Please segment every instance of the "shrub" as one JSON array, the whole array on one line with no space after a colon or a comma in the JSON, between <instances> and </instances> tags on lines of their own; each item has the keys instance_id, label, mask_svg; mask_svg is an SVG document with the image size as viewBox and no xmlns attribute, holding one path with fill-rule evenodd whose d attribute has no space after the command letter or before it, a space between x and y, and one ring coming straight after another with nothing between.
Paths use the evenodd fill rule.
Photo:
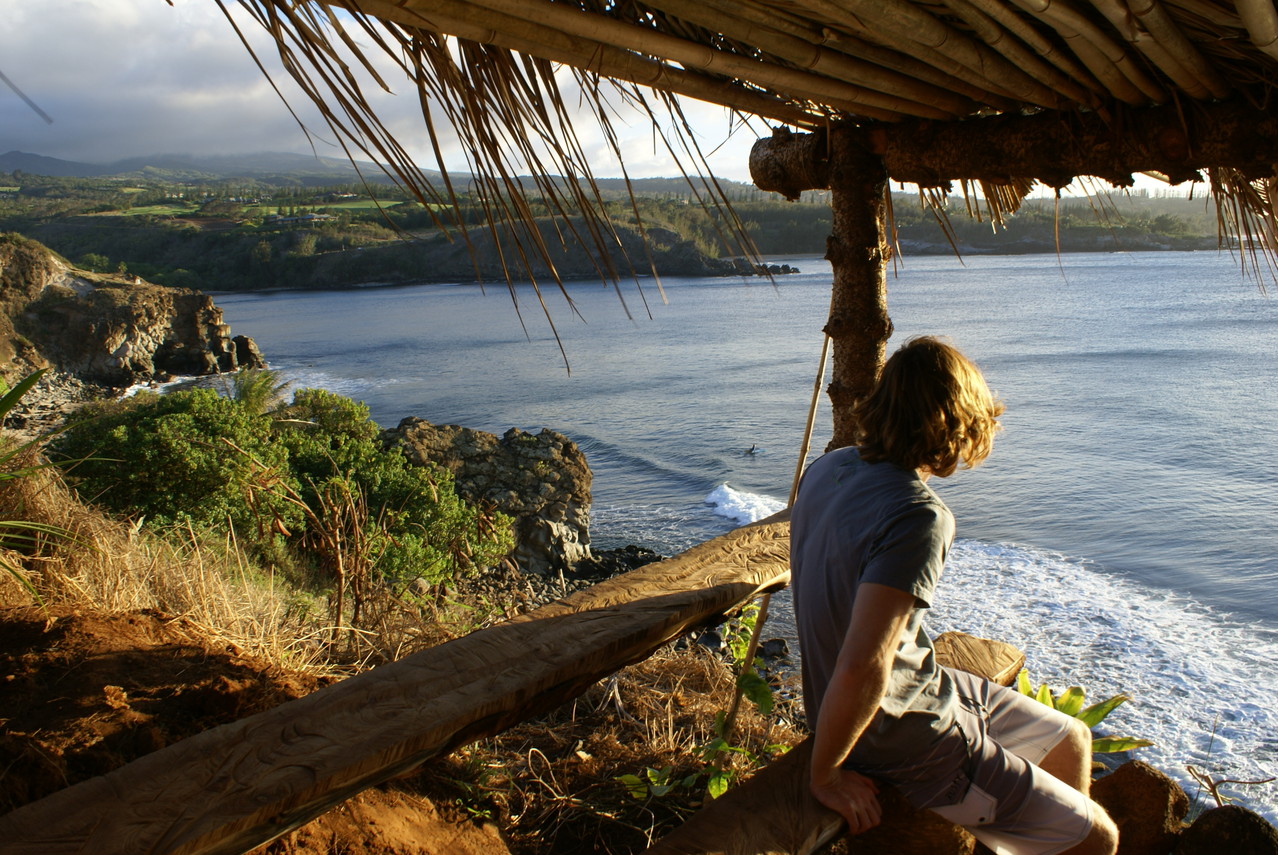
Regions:
<instances>
[{"instance_id":1,"label":"shrub","mask_svg":"<svg viewBox=\"0 0 1278 855\"><path fill-rule=\"evenodd\" d=\"M262 402L254 394L246 403L222 397L207 388L158 396L148 394L83 409L53 448L58 457L74 461L70 473L81 495L117 513L143 518L152 527L191 523L203 528L231 528L260 554L279 558L277 536L284 535L313 563L328 565L341 558L334 550L359 550L356 560L375 575L401 587L420 579L434 585L501 560L513 546L508 517L483 513L456 496L451 474L435 466L412 467L398 450L383 448L366 406L324 390L299 390L289 406L270 415L257 412ZM357 514L347 513L334 502L358 502Z\"/></svg>"},{"instance_id":2,"label":"shrub","mask_svg":"<svg viewBox=\"0 0 1278 855\"><path fill-rule=\"evenodd\" d=\"M401 585L422 579L433 585L472 570L497 563L513 547L509 519L499 514L486 515L456 496L452 474L437 466L412 466L397 449L386 449L378 439L379 430L364 405L323 390L307 389L296 392L292 405L282 411L279 432L280 443L288 449L291 470L300 486L300 494L309 507L319 507L319 490L335 478L348 480L361 492L368 509L368 542L377 557L376 568L384 578Z\"/></svg>"},{"instance_id":3,"label":"shrub","mask_svg":"<svg viewBox=\"0 0 1278 855\"><path fill-rule=\"evenodd\" d=\"M53 454L73 461L68 473L81 495L117 513L143 518L153 526L192 523L202 527L232 527L244 538L256 541L268 536L266 526L277 517L286 526L301 524L301 513L275 494L264 496L255 506L248 501L249 485L261 476L263 466L287 473L288 451L272 440L271 421L206 388L158 396L145 393L129 399L95 405L80 410L52 447ZM228 442L248 453L236 453Z\"/></svg>"}]
</instances>

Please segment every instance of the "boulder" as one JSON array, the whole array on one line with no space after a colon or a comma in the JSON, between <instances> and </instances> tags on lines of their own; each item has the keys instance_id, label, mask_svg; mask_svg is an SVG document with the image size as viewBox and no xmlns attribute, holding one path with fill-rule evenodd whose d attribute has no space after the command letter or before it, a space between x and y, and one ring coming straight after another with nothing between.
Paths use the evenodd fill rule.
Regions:
<instances>
[{"instance_id":1,"label":"boulder","mask_svg":"<svg viewBox=\"0 0 1278 855\"><path fill-rule=\"evenodd\" d=\"M1236 805L1225 805L1204 812L1183 834L1179 845L1175 851L1176 855L1278 855L1278 830L1264 819L1251 811Z\"/></svg>"},{"instance_id":2,"label":"boulder","mask_svg":"<svg viewBox=\"0 0 1278 855\"><path fill-rule=\"evenodd\" d=\"M474 504L489 504L515 519L515 549L511 557L524 572L543 573L571 570L576 563L590 557L589 527L591 472L579 447L563 435L545 428L537 435L513 428L499 438L493 434L452 425L438 426L419 418L409 418L382 434L384 443L401 447L411 463L431 462L452 472L458 494Z\"/></svg>"},{"instance_id":3,"label":"boulder","mask_svg":"<svg viewBox=\"0 0 1278 855\"><path fill-rule=\"evenodd\" d=\"M1119 831L1119 855L1167 855L1175 846L1182 829L1182 821L1188 810L1189 800L1181 787L1164 773L1140 761L1132 761L1121 766L1112 773L1094 782L1091 788L1091 797L1109 813Z\"/></svg>"}]
</instances>

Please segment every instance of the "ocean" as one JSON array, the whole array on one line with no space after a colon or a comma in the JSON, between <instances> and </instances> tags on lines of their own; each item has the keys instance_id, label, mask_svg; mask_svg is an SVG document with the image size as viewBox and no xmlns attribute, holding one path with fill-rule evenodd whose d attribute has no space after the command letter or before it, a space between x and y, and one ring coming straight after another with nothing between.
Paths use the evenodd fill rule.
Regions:
<instances>
[{"instance_id":1,"label":"ocean","mask_svg":"<svg viewBox=\"0 0 1278 855\"><path fill-rule=\"evenodd\" d=\"M1122 692L1132 697L1105 722L1105 730L1155 741L1134 755L1165 770L1206 803L1185 768L1191 765L1216 779L1255 780L1278 774L1278 464L1273 435L1278 416L1278 306L1228 253L1164 253L905 258L888 280L895 343L920 333L944 335L979 364L1008 409L988 463L932 482L957 517L959 536L928 623L932 631L958 630L1008 641L1026 652L1032 679L1057 689L1079 684L1094 701ZM549 322L530 286L518 286L515 304L503 284L414 286L215 295L234 333L253 336L270 363L299 386L320 386L365 402L384 427L411 416L501 433L510 428L559 430L580 444L594 472L593 544L601 549L636 543L669 555L782 507L793 477L819 358L831 278L829 264L817 256L768 259L802 271L775 279L663 279L665 302L652 278L613 286L582 282L545 290ZM1278 819L1278 783L1223 788L1272 820ZM770 635L793 637L785 594L776 597ZM819 454L832 433L824 395L812 447Z\"/></svg>"}]
</instances>

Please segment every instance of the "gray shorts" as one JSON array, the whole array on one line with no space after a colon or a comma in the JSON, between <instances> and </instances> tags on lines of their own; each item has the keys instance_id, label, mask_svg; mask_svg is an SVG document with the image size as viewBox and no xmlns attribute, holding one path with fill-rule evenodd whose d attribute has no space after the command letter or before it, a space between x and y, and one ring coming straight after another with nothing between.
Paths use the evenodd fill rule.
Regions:
<instances>
[{"instance_id":1,"label":"gray shorts","mask_svg":"<svg viewBox=\"0 0 1278 855\"><path fill-rule=\"evenodd\" d=\"M967 759L948 791L922 805L966 829L998 855L1053 855L1077 845L1087 837L1092 827L1091 802L1085 795L1040 769L1037 765L1075 726L1069 717L1027 696L961 671L947 671L955 683L960 702L956 728L942 740L949 743L948 750L965 753Z\"/></svg>"}]
</instances>

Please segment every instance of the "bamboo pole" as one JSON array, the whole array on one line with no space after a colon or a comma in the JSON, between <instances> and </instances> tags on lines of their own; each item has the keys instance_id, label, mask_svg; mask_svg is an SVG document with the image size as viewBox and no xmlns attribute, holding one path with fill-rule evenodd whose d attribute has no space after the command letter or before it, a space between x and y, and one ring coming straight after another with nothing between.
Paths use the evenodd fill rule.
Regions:
<instances>
[{"instance_id":1,"label":"bamboo pole","mask_svg":"<svg viewBox=\"0 0 1278 855\"><path fill-rule=\"evenodd\" d=\"M882 66L952 90L977 102L1002 111L1017 109L1017 102L1006 90L983 77L972 76L972 80L960 75L970 74L966 68L943 59L935 65L924 62L908 54L895 51L850 34L827 28L820 34L820 43L842 53L853 55ZM707 0L712 3L723 3L731 0Z\"/></svg>"},{"instance_id":2,"label":"bamboo pole","mask_svg":"<svg viewBox=\"0 0 1278 855\"><path fill-rule=\"evenodd\" d=\"M722 34L727 37L752 46L802 68L840 80L855 80L864 85L916 102L929 105L950 115L967 115L975 110L972 102L943 89L832 50L822 48L807 41L756 23L738 14L730 14L723 4L708 3L703 0L647 0L646 5L659 9L680 19ZM747 4L731 4L741 9Z\"/></svg>"},{"instance_id":3,"label":"bamboo pole","mask_svg":"<svg viewBox=\"0 0 1278 855\"><path fill-rule=\"evenodd\" d=\"M1028 45L1039 55L1092 92L1101 92L1105 91L1089 70L1069 52L1061 49L1037 30L1001 0L967 0L974 6L996 21Z\"/></svg>"},{"instance_id":4,"label":"bamboo pole","mask_svg":"<svg viewBox=\"0 0 1278 855\"><path fill-rule=\"evenodd\" d=\"M1096 95L1078 82L1041 58L1003 28L994 20L967 0L944 0L947 6L969 26L978 37L1009 60L1044 84L1057 90L1070 99L1082 105L1094 108L1100 103Z\"/></svg>"},{"instance_id":5,"label":"bamboo pole","mask_svg":"<svg viewBox=\"0 0 1278 855\"><path fill-rule=\"evenodd\" d=\"M1189 39L1157 0L1127 0L1131 13L1146 26L1149 32L1165 45L1170 53L1176 57L1202 81L1214 98L1221 99L1228 97L1232 88Z\"/></svg>"},{"instance_id":6,"label":"bamboo pole","mask_svg":"<svg viewBox=\"0 0 1278 855\"><path fill-rule=\"evenodd\" d=\"M1235 5L1253 43L1262 51L1271 57L1278 58L1278 12L1270 0L1235 0Z\"/></svg>"},{"instance_id":7,"label":"bamboo pole","mask_svg":"<svg viewBox=\"0 0 1278 855\"><path fill-rule=\"evenodd\" d=\"M894 80L895 88L884 85L881 79L878 91L849 81L864 75L864 64L848 68L817 67L820 59L804 67L820 72L815 74L738 55L603 15L586 12L575 6L541 0L469 0L472 4L530 22L542 23L568 34L676 62L684 66L747 80L754 84L861 114L872 108L883 113L938 119L949 119L970 111L970 107L947 93L934 93L936 101L947 102L946 106L936 107L920 102L900 93L902 81ZM411 0L406 7L420 9L426 5L422 0ZM755 33L764 42L771 42L763 33ZM848 72L843 76L830 76L840 71ZM768 44L760 44L761 49L768 50ZM731 22L723 22L730 30Z\"/></svg>"},{"instance_id":8,"label":"bamboo pole","mask_svg":"<svg viewBox=\"0 0 1278 855\"><path fill-rule=\"evenodd\" d=\"M1139 50L1177 85L1192 97L1202 100L1213 97L1213 93L1204 80L1181 60L1188 58L1175 56L1150 30L1140 28L1134 15L1123 0L1091 0L1092 5L1100 11L1123 38ZM1196 53L1191 46L1189 51Z\"/></svg>"},{"instance_id":9,"label":"bamboo pole","mask_svg":"<svg viewBox=\"0 0 1278 855\"><path fill-rule=\"evenodd\" d=\"M729 709L725 716L722 737L725 741L731 743L743 693L741 678L755 669L754 662L760 643L761 635L768 618L772 594L768 592L762 595L754 626L738 674L737 686ZM796 467L786 505L787 509L792 507L797 497L799 486L809 452L824 378L830 350L831 340L827 333L823 338L818 370L814 384L802 440L797 458Z\"/></svg>"},{"instance_id":10,"label":"bamboo pole","mask_svg":"<svg viewBox=\"0 0 1278 855\"><path fill-rule=\"evenodd\" d=\"M1062 103L1059 95L981 43L947 26L920 7L902 0L812 0L813 4L840 10L835 20L857 19L864 26L881 32L877 41L891 43L893 47L910 53L923 61L935 64L939 56L961 65L972 76L998 82L996 86L1019 100L1047 108L1056 108Z\"/></svg>"},{"instance_id":11,"label":"bamboo pole","mask_svg":"<svg viewBox=\"0 0 1278 855\"><path fill-rule=\"evenodd\" d=\"M1075 53L1110 90L1114 96L1129 104L1161 103L1166 100L1166 93L1134 63L1132 57L1099 27L1060 0L1013 0L1023 9L1035 15L1055 29L1070 45Z\"/></svg>"},{"instance_id":12,"label":"bamboo pole","mask_svg":"<svg viewBox=\"0 0 1278 855\"><path fill-rule=\"evenodd\" d=\"M515 29L507 31L495 24L510 24L494 13L457 0L434 0L422 11L407 8L389 0L324 0L334 6L355 9L374 17L408 27L443 33L472 41L489 44L572 66L605 76L682 95L803 127L819 127L825 123L824 117L773 97L754 92L737 85L718 81L642 57L634 53L572 37L548 27L538 27L519 19ZM887 120L896 119L899 114L868 110Z\"/></svg>"}]
</instances>

